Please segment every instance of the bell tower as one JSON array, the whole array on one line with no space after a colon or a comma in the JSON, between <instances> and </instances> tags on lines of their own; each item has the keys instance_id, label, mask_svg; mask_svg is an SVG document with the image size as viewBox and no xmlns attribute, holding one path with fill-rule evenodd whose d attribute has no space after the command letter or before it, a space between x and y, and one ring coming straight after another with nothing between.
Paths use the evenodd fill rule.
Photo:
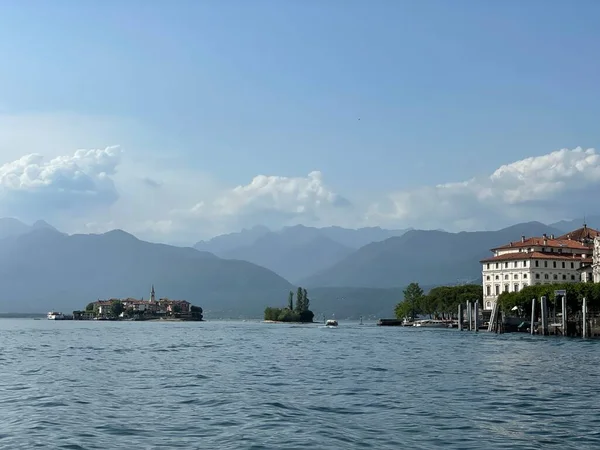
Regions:
<instances>
[{"instance_id":1,"label":"bell tower","mask_svg":"<svg viewBox=\"0 0 600 450\"><path fill-rule=\"evenodd\" d=\"M150 299L151 302L155 302L155 292L154 285L152 285Z\"/></svg>"}]
</instances>

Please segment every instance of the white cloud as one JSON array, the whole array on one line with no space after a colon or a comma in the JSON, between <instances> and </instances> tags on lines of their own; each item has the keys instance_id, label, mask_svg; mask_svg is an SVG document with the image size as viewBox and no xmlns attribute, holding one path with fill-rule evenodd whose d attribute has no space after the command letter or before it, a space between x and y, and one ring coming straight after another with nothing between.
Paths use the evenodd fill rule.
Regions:
<instances>
[{"instance_id":1,"label":"white cloud","mask_svg":"<svg viewBox=\"0 0 600 450\"><path fill-rule=\"evenodd\" d=\"M541 156L531 157L502 166L486 177L476 177L463 182L456 182L392 193L382 202L374 203L368 212L370 222L381 224L409 224L416 227L441 227L449 230L495 228L518 221L532 220L551 221L558 219L578 217L591 209L592 194L600 189L600 155L593 149L584 150L579 147L571 150L563 149Z\"/></svg>"},{"instance_id":2,"label":"white cloud","mask_svg":"<svg viewBox=\"0 0 600 450\"><path fill-rule=\"evenodd\" d=\"M564 149L541 156L528 158L500 167L488 176L477 176L469 180L422 187L396 192L366 201L348 200L329 186L321 172L314 171L305 176L257 175L248 184L225 188L208 175L187 167L164 166L157 158L144 159L139 151L134 157L117 147L107 147L102 149L81 150L48 158L32 153L0 166L0 215L16 217L29 221L44 219L66 232L99 233L119 227L148 240L186 245L216 235L260 224L273 228L301 223L316 226L339 225L349 227L368 226L434 228L453 230L495 229L520 221L537 220L548 222L595 213L593 200L600 187L600 155L593 149Z\"/></svg>"},{"instance_id":3,"label":"white cloud","mask_svg":"<svg viewBox=\"0 0 600 450\"><path fill-rule=\"evenodd\" d=\"M30 154L0 166L0 196L3 208L20 216L45 215L54 213L58 210L81 213L97 207L109 205L117 200L118 195L111 177L115 173L121 157L121 149L117 146L103 149L85 150L77 150L73 155L61 156L48 160L39 154Z\"/></svg>"},{"instance_id":4,"label":"white cloud","mask_svg":"<svg viewBox=\"0 0 600 450\"><path fill-rule=\"evenodd\" d=\"M222 192L213 199L203 199L190 208L173 210L171 214L179 219L209 221L231 229L257 224L265 224L274 227L297 223L323 225L340 220L354 211L352 205L348 200L331 190L324 182L321 172L313 171L305 177L292 177L259 175L253 178L249 184L236 187Z\"/></svg>"}]
</instances>

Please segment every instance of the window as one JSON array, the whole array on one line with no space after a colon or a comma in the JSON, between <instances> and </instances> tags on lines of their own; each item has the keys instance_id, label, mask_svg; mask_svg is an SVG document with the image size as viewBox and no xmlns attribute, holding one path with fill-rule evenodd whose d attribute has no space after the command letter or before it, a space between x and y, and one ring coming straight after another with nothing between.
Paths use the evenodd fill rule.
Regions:
<instances>
[{"instance_id":1,"label":"window","mask_svg":"<svg viewBox=\"0 0 600 450\"><path fill-rule=\"evenodd\" d=\"M575 280L575 275L571 275L571 280Z\"/></svg>"},{"instance_id":2,"label":"window","mask_svg":"<svg viewBox=\"0 0 600 450\"><path fill-rule=\"evenodd\" d=\"M518 292L519 290L519 284L514 284L514 292Z\"/></svg>"},{"instance_id":3,"label":"window","mask_svg":"<svg viewBox=\"0 0 600 450\"><path fill-rule=\"evenodd\" d=\"M527 274L523 274L523 278L526 279L528 278L528 275Z\"/></svg>"},{"instance_id":4,"label":"window","mask_svg":"<svg viewBox=\"0 0 600 450\"><path fill-rule=\"evenodd\" d=\"M535 263L535 267L539 267L539 261L536 260Z\"/></svg>"},{"instance_id":5,"label":"window","mask_svg":"<svg viewBox=\"0 0 600 450\"><path fill-rule=\"evenodd\" d=\"M505 262L505 268L508 268L508 262Z\"/></svg>"},{"instance_id":6,"label":"window","mask_svg":"<svg viewBox=\"0 0 600 450\"><path fill-rule=\"evenodd\" d=\"M574 267L574 263L572 261L570 264L571 269L575 268Z\"/></svg>"},{"instance_id":7,"label":"window","mask_svg":"<svg viewBox=\"0 0 600 450\"><path fill-rule=\"evenodd\" d=\"M566 280L567 278L567 276L563 274L562 277L563 280Z\"/></svg>"},{"instance_id":8,"label":"window","mask_svg":"<svg viewBox=\"0 0 600 450\"><path fill-rule=\"evenodd\" d=\"M496 269L500 268L499 267L499 263L496 263L495 266Z\"/></svg>"},{"instance_id":9,"label":"window","mask_svg":"<svg viewBox=\"0 0 600 450\"><path fill-rule=\"evenodd\" d=\"M536 273L535 276L536 279L539 279L540 278L540 274L538 273Z\"/></svg>"},{"instance_id":10,"label":"window","mask_svg":"<svg viewBox=\"0 0 600 450\"><path fill-rule=\"evenodd\" d=\"M565 263L563 260L562 265L563 270L565 267Z\"/></svg>"},{"instance_id":11,"label":"window","mask_svg":"<svg viewBox=\"0 0 600 450\"><path fill-rule=\"evenodd\" d=\"M523 283L523 286L524 288L528 286L528 284L527 283Z\"/></svg>"},{"instance_id":12,"label":"window","mask_svg":"<svg viewBox=\"0 0 600 450\"><path fill-rule=\"evenodd\" d=\"M486 280L488 280L489 281L491 277L488 275L487 277L486 275Z\"/></svg>"},{"instance_id":13,"label":"window","mask_svg":"<svg viewBox=\"0 0 600 450\"><path fill-rule=\"evenodd\" d=\"M544 261L544 267L548 267L548 265L547 261Z\"/></svg>"},{"instance_id":14,"label":"window","mask_svg":"<svg viewBox=\"0 0 600 450\"><path fill-rule=\"evenodd\" d=\"M514 264L514 268L518 268L518 261L515 261Z\"/></svg>"},{"instance_id":15,"label":"window","mask_svg":"<svg viewBox=\"0 0 600 450\"><path fill-rule=\"evenodd\" d=\"M495 285L495 294L498 295L500 294L500 287L499 285Z\"/></svg>"},{"instance_id":16,"label":"window","mask_svg":"<svg viewBox=\"0 0 600 450\"><path fill-rule=\"evenodd\" d=\"M491 302L486 302L486 309L491 309Z\"/></svg>"},{"instance_id":17,"label":"window","mask_svg":"<svg viewBox=\"0 0 600 450\"><path fill-rule=\"evenodd\" d=\"M514 274L514 279L518 279L519 278L518 274Z\"/></svg>"},{"instance_id":18,"label":"window","mask_svg":"<svg viewBox=\"0 0 600 450\"><path fill-rule=\"evenodd\" d=\"M527 261L523 261L523 267L527 267Z\"/></svg>"},{"instance_id":19,"label":"window","mask_svg":"<svg viewBox=\"0 0 600 450\"><path fill-rule=\"evenodd\" d=\"M504 277L505 280L508 280L509 279L509 275L507 273Z\"/></svg>"},{"instance_id":20,"label":"window","mask_svg":"<svg viewBox=\"0 0 600 450\"><path fill-rule=\"evenodd\" d=\"M553 268L556 268L557 267L556 262L557 261L553 261Z\"/></svg>"},{"instance_id":21,"label":"window","mask_svg":"<svg viewBox=\"0 0 600 450\"><path fill-rule=\"evenodd\" d=\"M490 267L490 263L487 263L487 268L489 271Z\"/></svg>"},{"instance_id":22,"label":"window","mask_svg":"<svg viewBox=\"0 0 600 450\"><path fill-rule=\"evenodd\" d=\"M504 287L504 292L509 292L509 284L505 284Z\"/></svg>"},{"instance_id":23,"label":"window","mask_svg":"<svg viewBox=\"0 0 600 450\"><path fill-rule=\"evenodd\" d=\"M549 279L549 275L548 274L544 274L544 279Z\"/></svg>"},{"instance_id":24,"label":"window","mask_svg":"<svg viewBox=\"0 0 600 450\"><path fill-rule=\"evenodd\" d=\"M488 285L486 287L486 295L489 296L491 295L491 287L492 286Z\"/></svg>"},{"instance_id":25,"label":"window","mask_svg":"<svg viewBox=\"0 0 600 450\"><path fill-rule=\"evenodd\" d=\"M558 279L558 275L556 274L554 274L553 277L554 280L557 280Z\"/></svg>"},{"instance_id":26,"label":"window","mask_svg":"<svg viewBox=\"0 0 600 450\"><path fill-rule=\"evenodd\" d=\"M497 280L501 279L500 278L499 275L496 275L495 278Z\"/></svg>"}]
</instances>

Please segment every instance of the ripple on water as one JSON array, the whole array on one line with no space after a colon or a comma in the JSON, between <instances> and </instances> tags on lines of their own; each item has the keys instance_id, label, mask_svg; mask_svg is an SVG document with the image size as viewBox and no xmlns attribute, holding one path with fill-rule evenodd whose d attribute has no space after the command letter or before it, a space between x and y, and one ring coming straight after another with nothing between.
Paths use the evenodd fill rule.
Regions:
<instances>
[{"instance_id":1,"label":"ripple on water","mask_svg":"<svg viewBox=\"0 0 600 450\"><path fill-rule=\"evenodd\" d=\"M250 322L211 322L180 325L136 322L116 323L21 321L0 320L2 339L0 355L0 445L4 448L126 449L139 448L299 449L366 448L461 449L600 448L600 417L596 393L600 341L591 341L533 338L528 335L493 335L430 330L426 332L395 328L341 326L335 331L317 327L279 327Z\"/></svg>"}]
</instances>

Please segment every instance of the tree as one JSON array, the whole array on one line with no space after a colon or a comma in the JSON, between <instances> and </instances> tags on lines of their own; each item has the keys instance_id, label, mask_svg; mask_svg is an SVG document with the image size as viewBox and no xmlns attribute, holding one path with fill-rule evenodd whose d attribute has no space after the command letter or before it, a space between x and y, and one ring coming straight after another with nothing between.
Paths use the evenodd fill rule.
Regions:
<instances>
[{"instance_id":1,"label":"tree","mask_svg":"<svg viewBox=\"0 0 600 450\"><path fill-rule=\"evenodd\" d=\"M85 311L89 312L94 310L94 303L92 302L90 303L86 306Z\"/></svg>"},{"instance_id":2,"label":"tree","mask_svg":"<svg viewBox=\"0 0 600 450\"><path fill-rule=\"evenodd\" d=\"M190 308L190 311L193 319L194 318L196 320L200 320L200 322L203 318L203 310L201 307L192 305Z\"/></svg>"},{"instance_id":3,"label":"tree","mask_svg":"<svg viewBox=\"0 0 600 450\"><path fill-rule=\"evenodd\" d=\"M112 316L118 317L123 311L124 310L122 302L119 300L115 300L111 302L111 308L110 308Z\"/></svg>"},{"instance_id":4,"label":"tree","mask_svg":"<svg viewBox=\"0 0 600 450\"><path fill-rule=\"evenodd\" d=\"M307 290L305 289L303 289L303 308L302 312L306 312L309 310L310 302L310 301L307 294Z\"/></svg>"},{"instance_id":5,"label":"tree","mask_svg":"<svg viewBox=\"0 0 600 450\"><path fill-rule=\"evenodd\" d=\"M395 316L399 319L401 319L410 318L410 317L412 313L412 305L409 304L409 302L403 301L399 303L398 303L395 308Z\"/></svg>"},{"instance_id":6,"label":"tree","mask_svg":"<svg viewBox=\"0 0 600 450\"><path fill-rule=\"evenodd\" d=\"M297 313L301 313L304 309L304 304L303 291L301 287L298 287L296 295L296 311Z\"/></svg>"},{"instance_id":7,"label":"tree","mask_svg":"<svg viewBox=\"0 0 600 450\"><path fill-rule=\"evenodd\" d=\"M171 308L171 312L174 314L177 313L181 313L181 305L177 304L173 304Z\"/></svg>"},{"instance_id":8,"label":"tree","mask_svg":"<svg viewBox=\"0 0 600 450\"><path fill-rule=\"evenodd\" d=\"M408 306L402 307L410 310L409 318L413 320L420 311L421 304L424 294L421 288L418 283L413 282L407 286L407 288L403 291L404 297L404 301L401 303L406 303ZM396 307L397 311L400 304Z\"/></svg>"},{"instance_id":9,"label":"tree","mask_svg":"<svg viewBox=\"0 0 600 450\"><path fill-rule=\"evenodd\" d=\"M293 301L294 294L293 291L291 291L289 292L288 301L288 310L289 308L292 312L294 310Z\"/></svg>"}]
</instances>

